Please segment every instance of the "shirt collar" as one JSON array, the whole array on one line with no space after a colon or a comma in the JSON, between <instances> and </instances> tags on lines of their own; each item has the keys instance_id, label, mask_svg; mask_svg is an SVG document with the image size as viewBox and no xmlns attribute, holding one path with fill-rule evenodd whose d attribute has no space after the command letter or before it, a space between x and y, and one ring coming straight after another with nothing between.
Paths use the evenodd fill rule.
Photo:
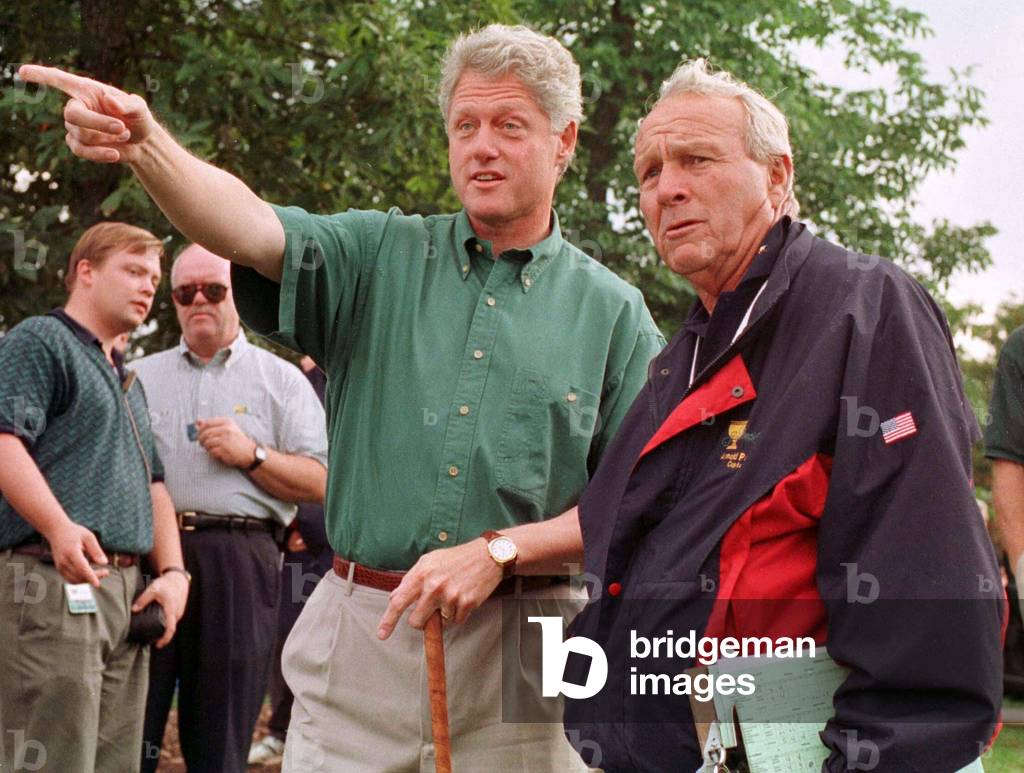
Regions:
<instances>
[{"instance_id":1,"label":"shirt collar","mask_svg":"<svg viewBox=\"0 0 1024 773\"><path fill-rule=\"evenodd\" d=\"M243 330L240 326L238 335L228 347L220 350L211 358L210 363L217 362L222 362L226 370L239 360L241 355L249 345ZM192 353L182 334L179 342L178 349L179 353L186 357L193 365L203 365L202 361Z\"/></svg>"},{"instance_id":2,"label":"shirt collar","mask_svg":"<svg viewBox=\"0 0 1024 773\"><path fill-rule=\"evenodd\" d=\"M57 307L47 314L56 318L69 327L78 340L87 346L96 346L106 360L101 342L95 334L69 315L64 308ZM124 354L113 347L111 355L112 360L119 377L123 381L126 376L124 368Z\"/></svg>"},{"instance_id":3,"label":"shirt collar","mask_svg":"<svg viewBox=\"0 0 1024 773\"><path fill-rule=\"evenodd\" d=\"M552 210L550 233L544 239L528 248L507 250L502 254L502 258L520 261L523 265L519 278L523 293L528 292L542 274L560 252L564 242L560 228L557 213ZM456 250L460 273L463 280L467 279L471 272L471 263L473 259L492 259L491 242L478 238L473 230L466 212L463 208L456 217L455 226Z\"/></svg>"}]
</instances>

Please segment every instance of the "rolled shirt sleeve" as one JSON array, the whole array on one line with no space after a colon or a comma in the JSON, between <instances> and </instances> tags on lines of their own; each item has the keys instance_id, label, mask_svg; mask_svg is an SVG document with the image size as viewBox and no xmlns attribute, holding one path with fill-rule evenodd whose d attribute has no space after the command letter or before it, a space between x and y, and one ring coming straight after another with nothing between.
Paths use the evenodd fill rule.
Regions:
<instances>
[{"instance_id":1,"label":"rolled shirt sleeve","mask_svg":"<svg viewBox=\"0 0 1024 773\"><path fill-rule=\"evenodd\" d=\"M16 435L30 448L46 428L47 420L53 411L57 410L65 397L66 385L57 356L42 338L20 325L0 339L0 432Z\"/></svg>"},{"instance_id":2,"label":"rolled shirt sleeve","mask_svg":"<svg viewBox=\"0 0 1024 773\"><path fill-rule=\"evenodd\" d=\"M150 445L151 473L151 482L163 482L165 479L165 470L161 459L153 442L151 440Z\"/></svg>"},{"instance_id":3,"label":"rolled shirt sleeve","mask_svg":"<svg viewBox=\"0 0 1024 773\"><path fill-rule=\"evenodd\" d=\"M287 400L284 417L280 431L280 443L278 450L288 454L304 456L315 459L326 467L328 458L328 444L325 412L311 384L296 368L295 373L291 375L287 389L292 398Z\"/></svg>"},{"instance_id":4,"label":"rolled shirt sleeve","mask_svg":"<svg viewBox=\"0 0 1024 773\"><path fill-rule=\"evenodd\" d=\"M374 225L385 217L384 213L351 210L330 216L310 214L300 208L272 206L285 231L286 241L282 264L282 279L279 285L252 269L232 265L232 279L235 298L241 318L257 332L295 351L310 355L321 367L348 355L350 335L357 324L359 312L365 300L365 286L372 274L371 260Z\"/></svg>"}]
</instances>

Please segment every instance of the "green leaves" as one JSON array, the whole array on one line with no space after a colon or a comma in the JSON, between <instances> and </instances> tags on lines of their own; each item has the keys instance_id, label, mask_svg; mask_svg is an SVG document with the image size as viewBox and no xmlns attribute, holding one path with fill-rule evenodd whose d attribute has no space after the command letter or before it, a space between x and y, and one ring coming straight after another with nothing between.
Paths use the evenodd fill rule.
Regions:
<instances>
[{"instance_id":1,"label":"green leaves","mask_svg":"<svg viewBox=\"0 0 1024 773\"><path fill-rule=\"evenodd\" d=\"M631 159L633 133L660 85L683 57L705 56L773 97L790 119L802 215L820 232L856 249L898 260L941 293L954 270L986 266L990 224L956 227L943 220L926 227L912 219L918 187L928 172L952 167L967 129L984 125L981 95L967 70L933 81L906 42L928 34L926 18L884 0L780 0L768 6L754 0L587 0L572 4L518 0L486 0L464 5L401 0L384 3L278 0L262 3L108 2L104 12L124 25L85 24L55 0L10 5L0 12L0 50L5 61L41 61L120 80L115 84L146 96L157 116L192 152L242 177L261 197L321 212L393 206L425 214L459 208L447 172L446 139L434 97L441 56L453 36L492 21L529 24L564 40L582 66L586 112L577 159L560 187L556 204L564 227L582 248L643 289L658 323L671 335L693 297L688 284L661 266L639 219ZM0 233L0 329L63 301L62 265L78 234L101 218L120 218L172 237L172 252L181 239L125 168L86 164L66 151L59 95L17 90L9 68L0 74L0 223L46 245L49 258L37 272L10 272L12 240ZM852 68L884 75L879 85L847 93L824 82L797 60L794 52L802 42L829 47ZM144 344L150 351L170 344L177 335L172 306L160 295L157 332ZM80 47L85 28L100 35L86 50Z\"/></svg>"}]
</instances>

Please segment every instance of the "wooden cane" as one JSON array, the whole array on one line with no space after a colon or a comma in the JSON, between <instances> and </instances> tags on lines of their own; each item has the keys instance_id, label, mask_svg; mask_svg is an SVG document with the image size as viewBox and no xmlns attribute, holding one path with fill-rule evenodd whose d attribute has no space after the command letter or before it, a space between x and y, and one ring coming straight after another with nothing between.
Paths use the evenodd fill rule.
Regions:
<instances>
[{"instance_id":1,"label":"wooden cane","mask_svg":"<svg viewBox=\"0 0 1024 773\"><path fill-rule=\"evenodd\" d=\"M451 752L447 699L442 622L440 610L436 610L429 618L424 629L424 642L426 658L432 727L432 735L435 749L436 773L452 773Z\"/></svg>"}]
</instances>

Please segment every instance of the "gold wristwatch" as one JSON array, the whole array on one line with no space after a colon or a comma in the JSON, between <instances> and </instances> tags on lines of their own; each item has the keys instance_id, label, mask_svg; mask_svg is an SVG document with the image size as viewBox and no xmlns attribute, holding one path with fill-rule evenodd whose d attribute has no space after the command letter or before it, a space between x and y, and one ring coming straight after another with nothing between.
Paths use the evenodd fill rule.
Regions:
<instances>
[{"instance_id":1,"label":"gold wristwatch","mask_svg":"<svg viewBox=\"0 0 1024 773\"><path fill-rule=\"evenodd\" d=\"M490 556L502 569L504 579L513 575L518 555L518 551L514 542L508 537L496 531L488 530L479 535L487 541L487 549Z\"/></svg>"}]
</instances>

